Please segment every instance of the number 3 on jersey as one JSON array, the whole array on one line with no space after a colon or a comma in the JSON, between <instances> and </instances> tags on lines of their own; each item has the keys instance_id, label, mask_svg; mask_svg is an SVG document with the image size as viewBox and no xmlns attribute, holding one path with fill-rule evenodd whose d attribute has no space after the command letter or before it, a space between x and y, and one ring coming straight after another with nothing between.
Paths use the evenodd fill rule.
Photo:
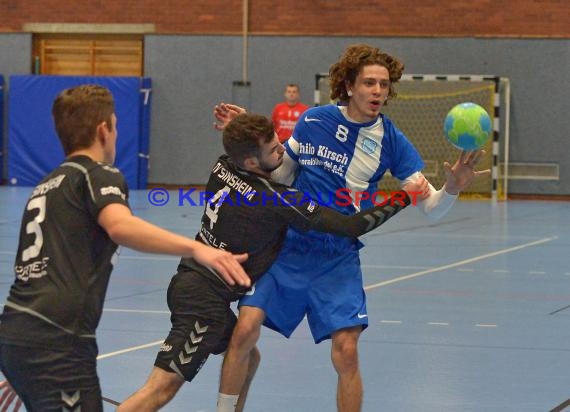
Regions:
<instances>
[{"instance_id":1,"label":"number 3 on jersey","mask_svg":"<svg viewBox=\"0 0 570 412\"><path fill-rule=\"evenodd\" d=\"M225 186L224 188L215 193L213 197L208 200L205 209L205 213L210 220L210 230L212 230L214 225L217 221L218 217L218 212L220 207L223 203L226 196L229 194L230 188L229 186Z\"/></svg>"},{"instance_id":2,"label":"number 3 on jersey","mask_svg":"<svg viewBox=\"0 0 570 412\"><path fill-rule=\"evenodd\" d=\"M34 243L22 251L22 262L26 262L30 259L37 257L40 253L43 243L43 235L40 224L45 220L46 198L44 195L31 200L27 206L27 210L30 211L35 209L39 210L37 215L26 225L26 233L35 235Z\"/></svg>"}]
</instances>

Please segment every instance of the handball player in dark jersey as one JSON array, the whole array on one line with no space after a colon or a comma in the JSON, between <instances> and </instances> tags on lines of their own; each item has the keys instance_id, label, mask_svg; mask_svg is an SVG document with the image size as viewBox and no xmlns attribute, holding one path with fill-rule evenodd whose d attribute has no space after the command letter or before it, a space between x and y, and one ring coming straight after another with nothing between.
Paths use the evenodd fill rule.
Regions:
<instances>
[{"instance_id":1,"label":"handball player in dark jersey","mask_svg":"<svg viewBox=\"0 0 570 412\"><path fill-rule=\"evenodd\" d=\"M112 165L115 158L117 131L113 96L108 89L95 85L84 85L65 90L55 99L52 110L56 130L66 156L66 160L33 189L24 211L15 266L15 277L0 319L0 369L29 412L72 411L96 412L103 410L100 386L96 371L97 346L95 332L100 319L109 278L117 256L118 244L142 251L191 257L231 284L250 285L250 280L239 263L247 260L247 255L235 256L228 252L164 230L132 215L128 202L128 191L123 175ZM0 386L4 391L2 398L7 400L9 386L3 381Z\"/></svg>"},{"instance_id":2,"label":"handball player in dark jersey","mask_svg":"<svg viewBox=\"0 0 570 412\"><path fill-rule=\"evenodd\" d=\"M270 180L270 173L281 165L284 149L277 138L271 119L255 114L242 114L230 122L223 130L223 141L226 154L221 156L213 167L206 188L206 194L209 198L205 205L201 227L196 239L212 246L236 253L247 253L249 257L243 266L253 283L263 275L277 257L289 225L301 230L319 230L346 236L357 237L379 226L412 202L406 191L400 196L375 207L351 216L321 206L301 192ZM248 292L247 288L229 285L216 274L191 258L182 258L177 273L172 279L167 293L172 325L170 333L162 345L155 361L155 365L146 383L118 408L119 412L135 411L142 412L158 410L171 400L185 381L190 382L200 370L210 354L220 354L226 350L237 318L229 304ZM258 351L255 347L250 356L248 376L253 377L260 358ZM428 188L426 180L412 187L409 193L419 198ZM246 384L240 397L242 409L248 389ZM328 201L331 194L323 194L323 201Z\"/></svg>"}]
</instances>

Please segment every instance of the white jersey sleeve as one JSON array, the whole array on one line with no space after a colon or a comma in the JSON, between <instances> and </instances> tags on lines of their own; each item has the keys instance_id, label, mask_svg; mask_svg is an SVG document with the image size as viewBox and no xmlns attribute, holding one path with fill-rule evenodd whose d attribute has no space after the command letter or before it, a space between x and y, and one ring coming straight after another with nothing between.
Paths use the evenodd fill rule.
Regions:
<instances>
[{"instance_id":1,"label":"white jersey sleeve","mask_svg":"<svg viewBox=\"0 0 570 412\"><path fill-rule=\"evenodd\" d=\"M283 162L280 167L273 171L271 175L271 179L279 183L291 186L295 178L298 167L297 160L292 157L289 153L292 152L298 159L299 146L298 142L291 136L286 143L286 150L283 157Z\"/></svg>"},{"instance_id":2,"label":"white jersey sleeve","mask_svg":"<svg viewBox=\"0 0 570 412\"><path fill-rule=\"evenodd\" d=\"M426 199L418 201L417 207L431 220L435 221L440 219L450 210L458 196L456 195L448 194L443 186L440 190L436 190L430 182L429 187L429 195ZM418 178L421 172L417 172L402 181L402 187L408 182L413 181Z\"/></svg>"}]
</instances>

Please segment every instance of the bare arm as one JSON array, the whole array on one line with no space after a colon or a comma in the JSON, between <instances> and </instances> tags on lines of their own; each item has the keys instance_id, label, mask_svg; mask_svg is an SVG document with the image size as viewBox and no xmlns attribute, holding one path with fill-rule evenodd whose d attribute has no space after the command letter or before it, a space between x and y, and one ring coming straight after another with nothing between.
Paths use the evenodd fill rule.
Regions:
<instances>
[{"instance_id":1,"label":"bare arm","mask_svg":"<svg viewBox=\"0 0 570 412\"><path fill-rule=\"evenodd\" d=\"M226 251L213 248L191 239L173 233L163 229L133 215L128 207L115 203L104 207L99 214L98 222L115 243L143 252L166 254L188 257L192 257L201 264L211 268L221 275L226 282L230 285L238 284L244 286L250 286L250 280L240 263L247 260L247 254L234 255Z\"/></svg>"}]
</instances>

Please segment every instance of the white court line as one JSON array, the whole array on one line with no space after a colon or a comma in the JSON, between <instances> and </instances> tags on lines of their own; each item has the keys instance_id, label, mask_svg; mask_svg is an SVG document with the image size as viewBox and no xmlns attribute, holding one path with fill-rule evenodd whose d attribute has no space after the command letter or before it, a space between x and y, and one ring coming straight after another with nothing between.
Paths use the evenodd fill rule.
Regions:
<instances>
[{"instance_id":1,"label":"white court line","mask_svg":"<svg viewBox=\"0 0 570 412\"><path fill-rule=\"evenodd\" d=\"M366 286L363 290L368 290L389 285L398 282L411 279L432 273L445 270L467 264L512 252L558 239L558 236L546 238L509 248L467 259L446 265L398 277L374 284Z\"/></svg>"},{"instance_id":2,"label":"white court line","mask_svg":"<svg viewBox=\"0 0 570 412\"><path fill-rule=\"evenodd\" d=\"M125 255L119 254L119 260L141 260L164 261L179 261L180 257L164 255L154 255L150 256L142 255ZM0 251L0 255L16 255L16 251Z\"/></svg>"},{"instance_id":3,"label":"white court line","mask_svg":"<svg viewBox=\"0 0 570 412\"><path fill-rule=\"evenodd\" d=\"M97 358L98 360L107 358L138 350L144 349L161 344L165 341L163 340L153 342L116 351L99 355ZM140 313L163 314L169 314L169 311L147 310L118 309L104 309L104 312L113 312L136 313Z\"/></svg>"},{"instance_id":4,"label":"white court line","mask_svg":"<svg viewBox=\"0 0 570 412\"><path fill-rule=\"evenodd\" d=\"M107 312L114 312L135 313L141 313L160 314L170 314L170 311L158 310L149 310L129 309L105 309L102 311Z\"/></svg>"},{"instance_id":5,"label":"white court line","mask_svg":"<svg viewBox=\"0 0 570 412\"><path fill-rule=\"evenodd\" d=\"M134 351L147 348L161 344L165 341L163 340L153 342L133 347L128 348L121 350L100 355L97 358L98 360L107 358Z\"/></svg>"},{"instance_id":6,"label":"white court line","mask_svg":"<svg viewBox=\"0 0 570 412\"><path fill-rule=\"evenodd\" d=\"M362 263L361 268L365 268L386 269L412 269L417 270L426 268L426 266L406 266L396 265L392 266L388 265L379 265L363 264Z\"/></svg>"},{"instance_id":7,"label":"white court line","mask_svg":"<svg viewBox=\"0 0 570 412\"><path fill-rule=\"evenodd\" d=\"M180 257L171 256L151 255L153 256L125 255L119 255L119 261L124 259L125 260L145 260L166 261L179 261Z\"/></svg>"},{"instance_id":8,"label":"white court line","mask_svg":"<svg viewBox=\"0 0 570 412\"><path fill-rule=\"evenodd\" d=\"M559 238L555 236L513 247L501 250L476 257L464 260L450 264L430 269L391 279L386 281L364 287L365 290L386 286L391 284L425 275L463 265L507 253L548 242ZM102 359L154 346L162 343L163 340L158 341L121 350L105 354L99 355L97 359ZM384 320L380 323L401 324L401 321L396 321ZM477 324L476 326L483 327L496 327L496 325Z\"/></svg>"}]
</instances>

